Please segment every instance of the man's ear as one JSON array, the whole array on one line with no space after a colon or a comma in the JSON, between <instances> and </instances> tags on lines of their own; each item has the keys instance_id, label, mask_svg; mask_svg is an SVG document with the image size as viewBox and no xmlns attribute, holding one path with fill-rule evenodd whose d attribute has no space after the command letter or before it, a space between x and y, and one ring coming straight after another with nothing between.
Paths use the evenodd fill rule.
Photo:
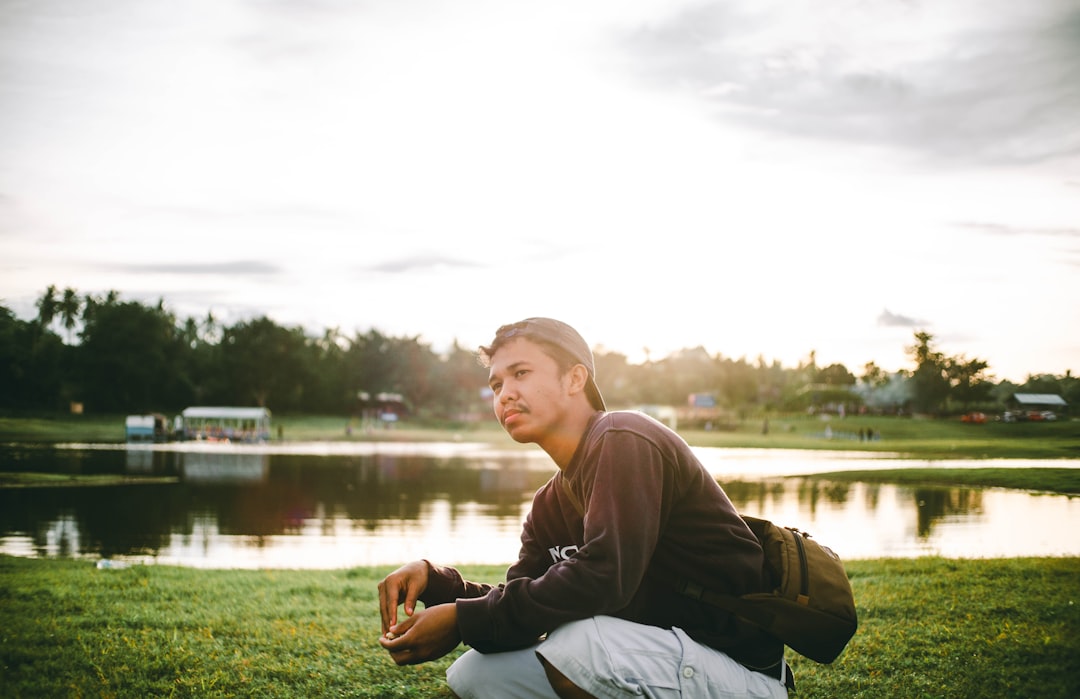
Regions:
<instances>
[{"instance_id":1,"label":"man's ear","mask_svg":"<svg viewBox=\"0 0 1080 699\"><path fill-rule=\"evenodd\" d=\"M577 364L571 368L569 375L569 389L571 393L583 392L587 383L588 377L588 369L582 364Z\"/></svg>"}]
</instances>

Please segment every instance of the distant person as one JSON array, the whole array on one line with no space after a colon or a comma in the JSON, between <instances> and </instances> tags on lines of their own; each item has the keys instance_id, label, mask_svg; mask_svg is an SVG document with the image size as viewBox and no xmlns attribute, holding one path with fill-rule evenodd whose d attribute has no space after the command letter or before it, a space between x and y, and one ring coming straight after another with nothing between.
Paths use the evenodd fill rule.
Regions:
<instances>
[{"instance_id":1,"label":"distant person","mask_svg":"<svg viewBox=\"0 0 1080 699\"><path fill-rule=\"evenodd\" d=\"M488 369L496 417L515 442L539 444L559 469L536 493L522 532L519 558L507 571L505 583L495 585L465 581L456 569L423 560L404 565L378 584L384 647L398 665L423 663L446 655L463 642L471 647L447 671L448 686L461 698L628 696L701 697L786 697L791 680L782 643L729 614L677 593L672 578L689 577L712 589L737 595L764 589L762 549L721 488L679 436L662 424L638 412L608 412L595 380L593 356L586 342L571 326L548 318L533 318L500 327L492 343L479 351Z\"/></svg>"}]
</instances>

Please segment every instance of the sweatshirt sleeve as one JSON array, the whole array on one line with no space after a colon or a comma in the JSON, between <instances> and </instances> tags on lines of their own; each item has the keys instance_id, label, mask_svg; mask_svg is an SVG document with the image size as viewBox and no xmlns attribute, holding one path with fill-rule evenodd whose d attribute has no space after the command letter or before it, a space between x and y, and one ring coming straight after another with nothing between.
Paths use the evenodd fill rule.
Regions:
<instances>
[{"instance_id":1,"label":"sweatshirt sleeve","mask_svg":"<svg viewBox=\"0 0 1080 699\"><path fill-rule=\"evenodd\" d=\"M457 569L450 566L440 566L425 559L428 569L428 586L419 599L426 606L448 603L461 599L470 599L484 596L494 589L502 586L466 581ZM507 580L525 577L533 578L543 574L546 567L545 559L546 551L537 543L532 524L533 511L530 511L523 526L518 561L507 570ZM538 507L543 508L542 503L548 488L539 492L534 502L534 510Z\"/></svg>"},{"instance_id":2,"label":"sweatshirt sleeve","mask_svg":"<svg viewBox=\"0 0 1080 699\"><path fill-rule=\"evenodd\" d=\"M585 508L583 541L575 555L552 565L540 577L511 579L505 585L488 591L483 597L457 600L458 622L463 641L480 652L491 652L521 648L533 643L543 634L567 622L623 609L638 590L658 540L666 510L663 500L670 497L672 487L659 450L649 441L632 434L613 431L589 446L568 470L570 484ZM562 495L563 506L570 506Z\"/></svg>"},{"instance_id":3,"label":"sweatshirt sleeve","mask_svg":"<svg viewBox=\"0 0 1080 699\"><path fill-rule=\"evenodd\" d=\"M449 566L439 566L425 560L428 567L428 585L424 592L419 598L425 607L453 602L457 599L464 598L480 597L489 592L494 586L488 584L465 581L458 570Z\"/></svg>"}]
</instances>

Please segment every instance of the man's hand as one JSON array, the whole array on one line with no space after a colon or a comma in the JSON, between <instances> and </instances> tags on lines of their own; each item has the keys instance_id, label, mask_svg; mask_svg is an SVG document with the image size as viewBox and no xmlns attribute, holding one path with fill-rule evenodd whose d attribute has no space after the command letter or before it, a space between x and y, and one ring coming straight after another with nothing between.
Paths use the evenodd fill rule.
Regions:
<instances>
[{"instance_id":1,"label":"man's hand","mask_svg":"<svg viewBox=\"0 0 1080 699\"><path fill-rule=\"evenodd\" d=\"M398 605L404 603L405 614L410 617L415 613L416 601L428 586L428 563L422 560L406 564L389 575L378 584L383 635L391 632L399 635L399 630L391 629L398 623L397 614Z\"/></svg>"},{"instance_id":2,"label":"man's hand","mask_svg":"<svg viewBox=\"0 0 1080 699\"><path fill-rule=\"evenodd\" d=\"M414 614L409 618L394 626L379 639L380 644L387 650L397 665L413 665L440 658L456 648L460 641L457 623L456 604L450 603L430 607Z\"/></svg>"}]
</instances>

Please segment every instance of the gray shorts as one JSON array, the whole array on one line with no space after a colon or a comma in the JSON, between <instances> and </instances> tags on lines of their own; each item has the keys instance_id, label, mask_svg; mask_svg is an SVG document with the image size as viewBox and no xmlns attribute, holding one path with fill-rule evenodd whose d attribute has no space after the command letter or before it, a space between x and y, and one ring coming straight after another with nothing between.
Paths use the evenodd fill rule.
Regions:
<instances>
[{"instance_id":1,"label":"gray shorts","mask_svg":"<svg viewBox=\"0 0 1080 699\"><path fill-rule=\"evenodd\" d=\"M470 649L448 669L447 680L452 690L462 699L499 698L555 698L537 656L541 656L575 684L596 697L721 698L787 698L787 690L779 680L748 670L725 654L694 641L679 629L663 629L603 616L570 623L557 629L543 642L529 649L504 653L482 654Z\"/></svg>"}]
</instances>

